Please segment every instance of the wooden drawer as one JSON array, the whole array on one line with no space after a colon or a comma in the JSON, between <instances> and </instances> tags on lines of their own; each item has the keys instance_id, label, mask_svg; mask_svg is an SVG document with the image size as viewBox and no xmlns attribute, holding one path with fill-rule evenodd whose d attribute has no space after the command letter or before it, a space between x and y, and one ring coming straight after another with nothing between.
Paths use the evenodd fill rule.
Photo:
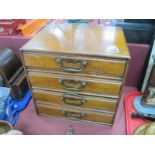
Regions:
<instances>
[{"instance_id":1,"label":"wooden drawer","mask_svg":"<svg viewBox=\"0 0 155 155\"><path fill-rule=\"evenodd\" d=\"M71 93L63 93L50 91L38 90L34 89L33 91L32 89L33 97L37 100L48 101L48 104L54 103L60 105L66 105L78 107L84 108L88 108L98 110L102 110L106 111L115 112L117 103L117 99L109 99L102 97L93 97L84 95L80 95Z\"/></svg>"},{"instance_id":2,"label":"wooden drawer","mask_svg":"<svg viewBox=\"0 0 155 155\"><path fill-rule=\"evenodd\" d=\"M121 86L121 82L120 81L110 80L99 80L90 78L74 77L67 76L55 74L48 73L34 72L29 72L28 74L29 78L32 88L39 87L46 88L50 88L52 89L61 91L66 90L74 92L94 93L99 94L103 94L114 95L118 96L119 95Z\"/></svg>"},{"instance_id":3,"label":"wooden drawer","mask_svg":"<svg viewBox=\"0 0 155 155\"><path fill-rule=\"evenodd\" d=\"M107 58L103 59L99 58L96 59L91 57L89 58L76 57L66 56L59 56L48 54L30 53L31 52L28 53L24 52L23 54L25 65L28 67L32 67L46 69L50 69L54 70L61 71L76 73L82 73L94 75L106 75L118 77L123 77L125 71L126 65L126 60L114 59Z\"/></svg>"},{"instance_id":4,"label":"wooden drawer","mask_svg":"<svg viewBox=\"0 0 155 155\"><path fill-rule=\"evenodd\" d=\"M43 104L43 102L38 102L36 105L36 106L38 113L45 115L48 115L57 117L66 118L77 121L85 121L94 122L102 124L107 124L111 125L113 120L113 115L109 113L102 112L98 112L85 110L78 108L70 108L61 106L51 105L50 106L48 105Z\"/></svg>"}]
</instances>

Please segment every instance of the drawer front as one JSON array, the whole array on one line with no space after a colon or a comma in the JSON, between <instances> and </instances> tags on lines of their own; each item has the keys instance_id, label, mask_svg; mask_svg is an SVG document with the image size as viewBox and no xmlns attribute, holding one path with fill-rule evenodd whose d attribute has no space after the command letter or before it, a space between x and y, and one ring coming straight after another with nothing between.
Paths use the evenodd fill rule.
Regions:
<instances>
[{"instance_id":1,"label":"drawer front","mask_svg":"<svg viewBox=\"0 0 155 155\"><path fill-rule=\"evenodd\" d=\"M91 80L91 82L89 78L89 80L80 80L72 77L64 76L63 77L59 75L50 74L46 74L30 72L28 74L30 82L33 88L34 87L50 88L52 89L59 90L61 91L66 90L74 92L78 92L93 93L116 95L118 96L120 92L121 82L114 82L109 80L105 81L103 80L97 81Z\"/></svg>"},{"instance_id":2,"label":"drawer front","mask_svg":"<svg viewBox=\"0 0 155 155\"><path fill-rule=\"evenodd\" d=\"M71 93L59 93L51 91L35 90L33 90L33 96L36 100L47 101L48 104L54 103L56 104L63 105L67 105L76 107L87 108L98 110L102 110L106 111L115 112L115 110L117 103L117 99L109 99L98 97L92 97L84 95L79 95Z\"/></svg>"},{"instance_id":3,"label":"drawer front","mask_svg":"<svg viewBox=\"0 0 155 155\"><path fill-rule=\"evenodd\" d=\"M45 105L41 103L42 104L38 103L40 104L36 104L37 109L38 113L47 115L51 115L52 116L66 118L77 121L87 121L96 122L104 124L106 123L108 124L112 124L113 119L113 115L112 115L108 113L97 113L89 111L85 111L80 109L71 109L71 108L69 109L62 107L51 106Z\"/></svg>"},{"instance_id":4,"label":"drawer front","mask_svg":"<svg viewBox=\"0 0 155 155\"><path fill-rule=\"evenodd\" d=\"M35 54L24 53L23 55L26 67L32 67L46 69L50 69L54 70L61 71L76 73L94 74L94 76L97 75L106 75L119 77L123 77L125 69L126 64L126 60L106 59L80 58L56 56L51 55Z\"/></svg>"}]
</instances>

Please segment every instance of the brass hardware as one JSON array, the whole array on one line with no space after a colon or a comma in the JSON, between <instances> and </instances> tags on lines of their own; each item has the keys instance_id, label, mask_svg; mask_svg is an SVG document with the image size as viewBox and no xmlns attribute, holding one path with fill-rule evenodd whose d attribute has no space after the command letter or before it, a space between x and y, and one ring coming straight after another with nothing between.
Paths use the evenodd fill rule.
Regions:
<instances>
[{"instance_id":1,"label":"brass hardware","mask_svg":"<svg viewBox=\"0 0 155 155\"><path fill-rule=\"evenodd\" d=\"M71 72L81 72L84 68L87 63L87 61L85 60L78 60L65 58L59 57L60 58L56 58L58 59L56 60L59 65L61 66L64 71ZM65 62L71 64L79 64L79 67L75 68L77 67L67 67L62 63Z\"/></svg>"},{"instance_id":2,"label":"brass hardware","mask_svg":"<svg viewBox=\"0 0 155 155\"><path fill-rule=\"evenodd\" d=\"M63 85L64 89L68 90L79 91L83 89L83 88L86 84L86 82L82 81L75 80L65 79L59 79L59 83ZM74 86L69 86L71 84L76 85ZM68 85L67 84L68 82Z\"/></svg>"},{"instance_id":3,"label":"brass hardware","mask_svg":"<svg viewBox=\"0 0 155 155\"><path fill-rule=\"evenodd\" d=\"M82 98L78 95L77 94L65 93L67 94L63 94L63 96L61 98L65 104L71 105L74 106L80 106L84 104L85 102L86 104L86 100Z\"/></svg>"},{"instance_id":4,"label":"brass hardware","mask_svg":"<svg viewBox=\"0 0 155 155\"><path fill-rule=\"evenodd\" d=\"M68 118L76 120L81 120L85 115L86 114L76 112L64 111L62 111L62 112L66 118Z\"/></svg>"}]
</instances>

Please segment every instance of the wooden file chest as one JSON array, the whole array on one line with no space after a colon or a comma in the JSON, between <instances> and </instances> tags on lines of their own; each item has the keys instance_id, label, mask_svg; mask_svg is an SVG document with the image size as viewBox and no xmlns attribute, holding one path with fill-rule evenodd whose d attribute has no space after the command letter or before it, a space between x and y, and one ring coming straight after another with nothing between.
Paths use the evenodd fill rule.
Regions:
<instances>
[{"instance_id":1,"label":"wooden file chest","mask_svg":"<svg viewBox=\"0 0 155 155\"><path fill-rule=\"evenodd\" d=\"M21 55L31 90L38 114L43 115L61 118L65 118L78 121L91 122L102 124L111 125L113 124L119 101L124 83L130 57L124 35L122 29L118 27L110 27L82 25L60 24L62 25L49 25L27 43L21 48Z\"/></svg>"}]
</instances>

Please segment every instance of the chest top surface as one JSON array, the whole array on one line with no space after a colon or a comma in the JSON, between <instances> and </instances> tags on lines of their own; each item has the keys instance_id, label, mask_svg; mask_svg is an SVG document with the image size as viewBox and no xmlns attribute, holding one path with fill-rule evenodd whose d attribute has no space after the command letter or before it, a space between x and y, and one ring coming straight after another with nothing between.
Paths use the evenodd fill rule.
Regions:
<instances>
[{"instance_id":1,"label":"chest top surface","mask_svg":"<svg viewBox=\"0 0 155 155\"><path fill-rule=\"evenodd\" d=\"M36 51L60 53L87 55L98 56L103 56L108 57L108 56L116 58L130 58L130 57L124 34L122 28L118 27L106 26L92 26L84 24L79 25L69 24L61 24L59 25L49 24L33 38L24 45L21 49L21 50L26 51Z\"/></svg>"}]
</instances>

